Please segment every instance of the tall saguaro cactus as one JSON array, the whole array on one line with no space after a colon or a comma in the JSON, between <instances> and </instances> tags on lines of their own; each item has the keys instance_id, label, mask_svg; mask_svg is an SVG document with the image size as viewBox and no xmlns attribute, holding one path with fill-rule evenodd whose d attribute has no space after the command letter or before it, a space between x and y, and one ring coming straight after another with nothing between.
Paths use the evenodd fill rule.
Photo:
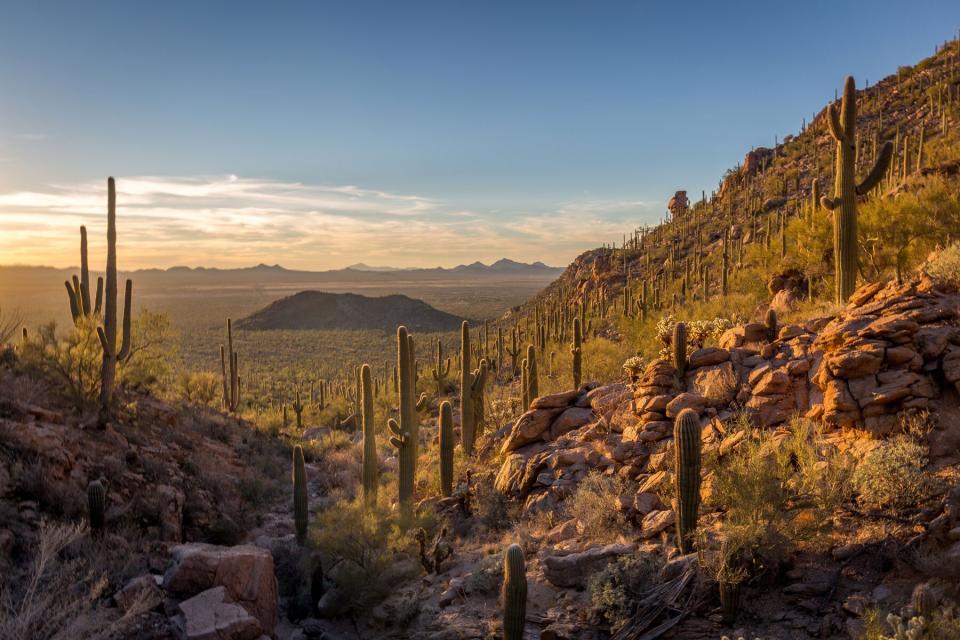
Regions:
<instances>
[{"instance_id":1,"label":"tall saguaro cactus","mask_svg":"<svg viewBox=\"0 0 960 640\"><path fill-rule=\"evenodd\" d=\"M296 538L299 544L303 544L306 538L308 526L308 505L307 484L303 451L301 445L296 445L293 450L293 471L292 475L294 502L294 515Z\"/></svg>"},{"instance_id":2,"label":"tall saguaro cactus","mask_svg":"<svg viewBox=\"0 0 960 640\"><path fill-rule=\"evenodd\" d=\"M391 418L388 422L388 427L392 435L390 442L397 450L399 463L398 496L400 508L400 521L403 528L408 527L412 516L412 505L416 465L416 443L418 436L413 395L411 351L410 339L407 330L403 325L397 328L398 368L399 424Z\"/></svg>"},{"instance_id":3,"label":"tall saguaro cactus","mask_svg":"<svg viewBox=\"0 0 960 640\"><path fill-rule=\"evenodd\" d=\"M473 385L474 381L473 370L471 366L471 356L469 326L468 321L463 321L461 327L461 345L460 354L461 358L460 371L460 404L461 426L461 439L464 453L468 455L472 454L476 436L475 430L476 429L473 404Z\"/></svg>"},{"instance_id":4,"label":"tall saguaro cactus","mask_svg":"<svg viewBox=\"0 0 960 640\"><path fill-rule=\"evenodd\" d=\"M116 238L116 190L114 177L109 177L108 183L107 256L103 326L96 328L103 352L101 369L100 408L99 424L104 427L109 417L117 363L126 359L131 350L131 312L132 280L126 280L121 346L117 350L117 261Z\"/></svg>"},{"instance_id":5,"label":"tall saguaro cactus","mask_svg":"<svg viewBox=\"0 0 960 640\"><path fill-rule=\"evenodd\" d=\"M507 549L504 556L504 572L502 597L503 601L503 612L504 640L522 640L526 615L527 595L527 584L524 555L521 546L512 543Z\"/></svg>"},{"instance_id":6,"label":"tall saguaro cactus","mask_svg":"<svg viewBox=\"0 0 960 640\"><path fill-rule=\"evenodd\" d=\"M697 522L700 500L701 474L701 430L698 414L692 409L681 410L675 419L674 430L675 460L675 472L674 476L677 506L677 544L681 553L689 553Z\"/></svg>"},{"instance_id":7,"label":"tall saguaro cactus","mask_svg":"<svg viewBox=\"0 0 960 640\"><path fill-rule=\"evenodd\" d=\"M223 397L222 405L224 410L233 413L239 408L239 384L238 357L233 348L232 329L232 320L227 318L227 345L226 350L222 344L220 350Z\"/></svg>"},{"instance_id":8,"label":"tall saguaro cactus","mask_svg":"<svg viewBox=\"0 0 960 640\"><path fill-rule=\"evenodd\" d=\"M454 471L454 441L452 421L452 409L449 401L443 401L440 405L438 419L440 465L439 463L440 490L443 497L452 496Z\"/></svg>"},{"instance_id":9,"label":"tall saguaro cactus","mask_svg":"<svg viewBox=\"0 0 960 640\"><path fill-rule=\"evenodd\" d=\"M361 368L361 418L363 438L362 457L362 480L364 501L368 506L376 503L378 487L378 463L375 434L372 377L370 364L364 364Z\"/></svg>"},{"instance_id":10,"label":"tall saguaro cactus","mask_svg":"<svg viewBox=\"0 0 960 640\"><path fill-rule=\"evenodd\" d=\"M833 197L823 196L820 203L834 215L835 302L843 305L855 289L858 263L857 197L865 195L879 184L889 165L892 155L892 146L889 141L885 143L873 167L864 180L858 184L856 180L856 165L857 143L856 120L857 115L855 82L852 76L848 76L845 82L840 112L833 103L828 110L828 120L830 132L836 142L836 155Z\"/></svg>"},{"instance_id":11,"label":"tall saguaro cactus","mask_svg":"<svg viewBox=\"0 0 960 640\"><path fill-rule=\"evenodd\" d=\"M573 389L579 389L581 383L582 373L582 333L581 320L578 316L573 318L573 343L571 347L572 362Z\"/></svg>"}]
</instances>

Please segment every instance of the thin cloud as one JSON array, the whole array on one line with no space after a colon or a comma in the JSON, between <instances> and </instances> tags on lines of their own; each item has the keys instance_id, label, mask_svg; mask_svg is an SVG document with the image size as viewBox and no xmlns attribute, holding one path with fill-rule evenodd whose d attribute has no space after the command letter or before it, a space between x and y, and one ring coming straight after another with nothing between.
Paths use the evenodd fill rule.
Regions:
<instances>
[{"instance_id":1,"label":"thin cloud","mask_svg":"<svg viewBox=\"0 0 960 640\"><path fill-rule=\"evenodd\" d=\"M121 262L124 269L180 264L227 267L274 261L293 268L330 269L361 261L413 266L494 260L505 256L563 264L584 249L619 238L635 226L657 219L663 203L601 200L566 202L536 212L476 211L425 197L347 185L316 185L226 175L185 177L155 176L122 177L117 180ZM102 254L106 204L105 181L90 181L74 184L54 185L45 190L0 193L0 248L6 264L27 263L71 266L77 263L77 226L88 225L93 260Z\"/></svg>"}]
</instances>

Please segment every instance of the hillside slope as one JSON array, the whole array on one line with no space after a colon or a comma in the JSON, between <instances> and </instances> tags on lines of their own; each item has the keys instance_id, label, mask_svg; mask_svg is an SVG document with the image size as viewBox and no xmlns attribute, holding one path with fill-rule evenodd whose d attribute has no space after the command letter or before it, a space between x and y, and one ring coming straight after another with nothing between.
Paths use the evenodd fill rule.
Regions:
<instances>
[{"instance_id":1,"label":"hillside slope","mask_svg":"<svg viewBox=\"0 0 960 640\"><path fill-rule=\"evenodd\" d=\"M316 291L304 291L276 301L239 322L239 328L258 330L275 330L336 329L392 331L400 323L415 331L451 331L459 327L463 319L457 316L436 309L424 302L401 295L370 297L354 294L339 294Z\"/></svg>"}]
</instances>

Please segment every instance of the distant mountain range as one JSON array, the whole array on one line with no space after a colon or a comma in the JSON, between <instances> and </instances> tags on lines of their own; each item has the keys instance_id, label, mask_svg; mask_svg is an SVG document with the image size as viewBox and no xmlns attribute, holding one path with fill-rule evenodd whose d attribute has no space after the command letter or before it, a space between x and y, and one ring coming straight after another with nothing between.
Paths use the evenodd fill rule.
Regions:
<instances>
[{"instance_id":1,"label":"distant mountain range","mask_svg":"<svg viewBox=\"0 0 960 640\"><path fill-rule=\"evenodd\" d=\"M323 329L378 330L391 331L401 324L415 331L451 331L459 328L463 318L439 310L422 301L403 295L372 297L349 293L332 293L317 291L304 291L279 299L238 322L237 326L244 329L261 330L294 330Z\"/></svg>"},{"instance_id":2,"label":"distant mountain range","mask_svg":"<svg viewBox=\"0 0 960 640\"><path fill-rule=\"evenodd\" d=\"M335 282L344 285L356 283L383 285L400 282L407 283L462 280L479 281L489 280L538 281L547 284L563 272L562 268L548 266L539 261L531 264L502 259L488 266L480 262L448 268L413 268L373 267L360 263L342 269L322 271L293 270L277 265L260 264L252 267L234 268L217 268L177 266L166 269L144 269L121 272L121 277L133 278L136 287L205 287L217 285L248 286L294 285L308 283L312 286ZM77 267L63 269L35 266L0 266L0 291L32 286L62 288L64 281L79 272Z\"/></svg>"}]
</instances>

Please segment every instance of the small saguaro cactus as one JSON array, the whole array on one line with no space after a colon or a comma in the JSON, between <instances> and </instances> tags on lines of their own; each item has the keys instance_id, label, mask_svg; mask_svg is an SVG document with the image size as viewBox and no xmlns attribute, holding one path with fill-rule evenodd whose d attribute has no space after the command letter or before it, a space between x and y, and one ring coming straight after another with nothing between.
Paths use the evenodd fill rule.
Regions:
<instances>
[{"instance_id":1,"label":"small saguaro cactus","mask_svg":"<svg viewBox=\"0 0 960 640\"><path fill-rule=\"evenodd\" d=\"M689 553L697 522L700 500L701 474L701 431L699 418L697 412L690 408L682 410L676 417L674 425L675 467L674 479L677 505L676 510L677 544L681 553Z\"/></svg>"},{"instance_id":2,"label":"small saguaro cactus","mask_svg":"<svg viewBox=\"0 0 960 640\"><path fill-rule=\"evenodd\" d=\"M295 397L292 406L296 416L296 423L298 432L303 430L303 422L302 418L304 407L301 401L300 389L298 387L295 391Z\"/></svg>"},{"instance_id":3,"label":"small saguaro cactus","mask_svg":"<svg viewBox=\"0 0 960 640\"><path fill-rule=\"evenodd\" d=\"M889 140L885 143L872 169L861 183L856 182L857 135L856 126L857 111L855 82L852 76L847 76L845 83L840 112L833 103L828 110L828 121L830 132L836 142L834 197L825 196L820 199L823 207L834 212L835 301L839 304L844 304L855 289L858 263L857 197L865 195L879 184L885 173L892 157L892 146Z\"/></svg>"},{"instance_id":4,"label":"small saguaro cactus","mask_svg":"<svg viewBox=\"0 0 960 640\"><path fill-rule=\"evenodd\" d=\"M446 497L452 496L454 471L454 440L452 418L452 409L449 401L444 401L440 404L438 417L439 437L439 452L440 458L439 471L441 496Z\"/></svg>"},{"instance_id":5,"label":"small saguaro cactus","mask_svg":"<svg viewBox=\"0 0 960 640\"><path fill-rule=\"evenodd\" d=\"M101 370L100 407L99 426L104 427L109 419L117 363L127 358L131 348L131 312L132 280L126 280L122 329L121 347L117 348L118 323L117 316L117 268L116 229L116 191L114 178L109 177L108 185L107 256L103 326L96 328L103 352Z\"/></svg>"},{"instance_id":6,"label":"small saguaro cactus","mask_svg":"<svg viewBox=\"0 0 960 640\"><path fill-rule=\"evenodd\" d=\"M504 640L522 640L525 623L527 599L527 583L524 554L522 548L517 544L511 544L507 549L504 556L504 573L502 593L503 607Z\"/></svg>"},{"instance_id":7,"label":"small saguaro cactus","mask_svg":"<svg viewBox=\"0 0 960 640\"><path fill-rule=\"evenodd\" d=\"M93 480L88 485L87 489L88 511L88 516L91 533L94 537L99 537L103 535L105 524L106 496L106 490L103 484L100 480Z\"/></svg>"},{"instance_id":8,"label":"small saguaro cactus","mask_svg":"<svg viewBox=\"0 0 960 640\"><path fill-rule=\"evenodd\" d=\"M224 410L233 413L239 408L239 384L238 357L233 348L232 327L232 320L227 318L227 344L226 351L223 345L220 346L221 370L222 375L223 397L222 405Z\"/></svg>"},{"instance_id":9,"label":"small saguaro cactus","mask_svg":"<svg viewBox=\"0 0 960 640\"><path fill-rule=\"evenodd\" d=\"M471 355L469 325L467 321L463 321L461 326L460 401L461 425L461 439L464 452L468 455L472 454L476 436L474 419L473 396L472 390L474 381L473 370L471 364Z\"/></svg>"},{"instance_id":10,"label":"small saguaro cactus","mask_svg":"<svg viewBox=\"0 0 960 640\"><path fill-rule=\"evenodd\" d=\"M532 345L528 345L527 350L526 366L527 383L526 385L529 402L527 408L529 408L529 403L531 403L539 396L538 383L538 375L536 359L536 348Z\"/></svg>"},{"instance_id":11,"label":"small saguaro cactus","mask_svg":"<svg viewBox=\"0 0 960 640\"><path fill-rule=\"evenodd\" d=\"M302 545L306 538L308 526L308 499L306 475L303 451L301 445L296 445L293 450L293 470L292 474L294 503L294 522L297 542Z\"/></svg>"},{"instance_id":12,"label":"small saguaro cactus","mask_svg":"<svg viewBox=\"0 0 960 640\"><path fill-rule=\"evenodd\" d=\"M474 439L482 435L485 427L485 409L484 390L488 373L490 369L487 361L484 357L480 362L477 369L473 373L473 380L470 391L472 396L472 402L474 419L473 421L475 434Z\"/></svg>"},{"instance_id":13,"label":"small saguaro cactus","mask_svg":"<svg viewBox=\"0 0 960 640\"><path fill-rule=\"evenodd\" d=\"M571 347L572 363L573 389L579 389L581 383L582 373L582 334L581 321L579 317L574 317L573 322L573 343Z\"/></svg>"},{"instance_id":14,"label":"small saguaro cactus","mask_svg":"<svg viewBox=\"0 0 960 640\"><path fill-rule=\"evenodd\" d=\"M362 480L364 501L368 506L376 503L378 487L378 464L374 418L374 411L371 367L365 363L361 368L361 418L363 438L362 459Z\"/></svg>"},{"instance_id":15,"label":"small saguaro cactus","mask_svg":"<svg viewBox=\"0 0 960 640\"><path fill-rule=\"evenodd\" d=\"M432 375L437 384L437 393L438 397L443 395L444 391L444 384L446 377L449 373L451 365L449 358L444 362L442 346L442 342L438 338L436 346L436 353L435 366L432 371Z\"/></svg>"},{"instance_id":16,"label":"small saguaro cactus","mask_svg":"<svg viewBox=\"0 0 960 640\"><path fill-rule=\"evenodd\" d=\"M521 362L521 399L523 411L526 411L530 404L531 400L528 387L529 380L527 370L528 366L527 359L523 358Z\"/></svg>"},{"instance_id":17,"label":"small saguaro cactus","mask_svg":"<svg viewBox=\"0 0 960 640\"><path fill-rule=\"evenodd\" d=\"M778 331L778 321L776 311L771 307L766 311L765 322L768 342L772 342L777 339Z\"/></svg>"},{"instance_id":18,"label":"small saguaro cactus","mask_svg":"<svg viewBox=\"0 0 960 640\"><path fill-rule=\"evenodd\" d=\"M687 363L687 333L685 323L679 322L674 325L672 338L671 342L673 359L672 363L676 371L678 381L682 382L686 373Z\"/></svg>"}]
</instances>

